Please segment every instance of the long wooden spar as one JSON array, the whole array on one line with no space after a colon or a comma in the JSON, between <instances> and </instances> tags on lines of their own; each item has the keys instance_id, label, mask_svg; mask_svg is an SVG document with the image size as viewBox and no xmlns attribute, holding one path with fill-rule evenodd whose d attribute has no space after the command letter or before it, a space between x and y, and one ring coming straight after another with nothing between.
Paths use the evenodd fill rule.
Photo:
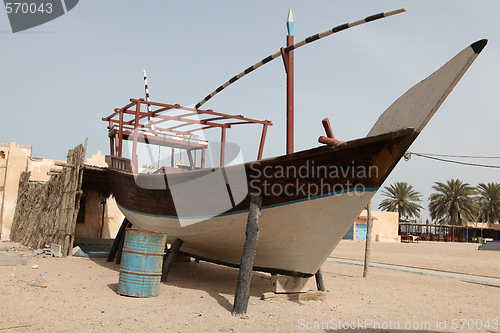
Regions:
<instances>
[{"instance_id":1,"label":"long wooden spar","mask_svg":"<svg viewBox=\"0 0 500 333\"><path fill-rule=\"evenodd\" d=\"M288 52L315 41L333 34L361 24L366 23L390 16L401 13L406 11L406 7L397 9L369 16L365 18L340 25L320 33L310 36L303 40L293 44L283 49L284 52ZM239 79L265 64L283 55L281 50L280 50L275 53L263 59L259 62L249 67L242 72L236 75L208 95L202 100L196 104L195 108L197 109L218 93Z\"/></svg>"}]
</instances>

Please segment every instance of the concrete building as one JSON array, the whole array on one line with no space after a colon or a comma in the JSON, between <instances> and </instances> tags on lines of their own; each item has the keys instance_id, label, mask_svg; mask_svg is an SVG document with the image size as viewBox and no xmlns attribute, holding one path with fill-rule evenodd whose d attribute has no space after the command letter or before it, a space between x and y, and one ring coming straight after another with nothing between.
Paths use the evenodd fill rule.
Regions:
<instances>
[{"instance_id":1,"label":"concrete building","mask_svg":"<svg viewBox=\"0 0 500 333\"><path fill-rule=\"evenodd\" d=\"M461 222L459 232L456 234L463 237L462 238L468 241L472 241L480 237L483 239L491 239L496 241L500 240L500 223L472 222Z\"/></svg>"},{"instance_id":2,"label":"concrete building","mask_svg":"<svg viewBox=\"0 0 500 333\"><path fill-rule=\"evenodd\" d=\"M51 177L46 173L53 169L61 169L55 162L66 162L66 160L57 160L32 157L32 147L28 145L20 145L13 142L0 144L0 240L9 240L17 202L20 176L24 171L31 171L30 181L37 182L46 182ZM113 198L102 198L100 194L91 190L83 193L75 234L75 238L114 238L124 217L119 210ZM85 168L103 171L107 166L101 151L98 151L85 161Z\"/></svg>"},{"instance_id":3,"label":"concrete building","mask_svg":"<svg viewBox=\"0 0 500 333\"><path fill-rule=\"evenodd\" d=\"M17 200L19 177L22 172L27 170L28 156L31 156L31 146L17 145L14 141L7 144L2 143L0 147L0 230L0 238L3 240L8 239Z\"/></svg>"},{"instance_id":4,"label":"concrete building","mask_svg":"<svg viewBox=\"0 0 500 333\"><path fill-rule=\"evenodd\" d=\"M444 225L440 224L424 223L400 222L400 234L407 234L419 237L420 240L443 241L477 242L483 239L500 240L500 224L496 223L476 222L465 222L463 221L454 226L446 224ZM454 232L455 237L452 236Z\"/></svg>"},{"instance_id":5,"label":"concrete building","mask_svg":"<svg viewBox=\"0 0 500 333\"><path fill-rule=\"evenodd\" d=\"M379 242L400 242L401 240L398 234L398 212L372 211L372 240ZM361 214L351 227L343 238L345 239L362 240L366 240L367 232L367 211L363 210Z\"/></svg>"}]
</instances>

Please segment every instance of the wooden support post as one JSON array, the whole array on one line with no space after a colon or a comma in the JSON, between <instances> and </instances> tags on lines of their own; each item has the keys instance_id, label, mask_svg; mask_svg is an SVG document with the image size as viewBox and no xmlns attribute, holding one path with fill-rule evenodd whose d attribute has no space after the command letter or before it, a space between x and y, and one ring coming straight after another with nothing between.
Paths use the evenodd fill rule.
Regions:
<instances>
[{"instance_id":1,"label":"wooden support post","mask_svg":"<svg viewBox=\"0 0 500 333\"><path fill-rule=\"evenodd\" d=\"M115 149L114 138L112 137L110 137L110 155L115 156Z\"/></svg>"},{"instance_id":2,"label":"wooden support post","mask_svg":"<svg viewBox=\"0 0 500 333\"><path fill-rule=\"evenodd\" d=\"M202 169L205 168L205 160L206 148L202 148L201 159L201 167Z\"/></svg>"},{"instance_id":3,"label":"wooden support post","mask_svg":"<svg viewBox=\"0 0 500 333\"><path fill-rule=\"evenodd\" d=\"M74 202L71 202L72 197L71 195L76 187L75 185L73 188L74 168L69 168L67 167L63 169L61 177L64 179L60 206L60 214L57 222L56 227L58 231L63 233L64 235L61 240L62 250L63 256L67 256L69 249L69 232L67 228L69 213L70 210L71 216L73 215ZM78 147L74 147L76 148L68 151L67 160L68 163L73 163L73 158Z\"/></svg>"},{"instance_id":4,"label":"wooden support post","mask_svg":"<svg viewBox=\"0 0 500 333\"><path fill-rule=\"evenodd\" d=\"M192 151L190 150L186 150L188 158L190 164L191 170L194 170L195 168L195 163L193 159L193 157L191 153Z\"/></svg>"},{"instance_id":5,"label":"wooden support post","mask_svg":"<svg viewBox=\"0 0 500 333\"><path fill-rule=\"evenodd\" d=\"M258 154L257 159L258 160L262 159L263 152L264 146L267 130L268 124L264 124L263 126L263 130L261 136L261 137Z\"/></svg>"},{"instance_id":6,"label":"wooden support post","mask_svg":"<svg viewBox=\"0 0 500 333\"><path fill-rule=\"evenodd\" d=\"M124 117L124 113L122 109L120 109L119 112L119 123L118 142L117 156L122 157L123 143L123 127Z\"/></svg>"},{"instance_id":7,"label":"wooden support post","mask_svg":"<svg viewBox=\"0 0 500 333\"><path fill-rule=\"evenodd\" d=\"M139 132L140 111L141 103L139 102L137 103L136 104L135 119L134 126L134 130L133 143L131 160L132 162L132 172L136 174L138 173L138 161L137 148Z\"/></svg>"},{"instance_id":8,"label":"wooden support post","mask_svg":"<svg viewBox=\"0 0 500 333\"><path fill-rule=\"evenodd\" d=\"M221 131L222 129L221 140L220 165L221 169L224 165L225 159L225 150L226 132L226 128L222 126Z\"/></svg>"},{"instance_id":9,"label":"wooden support post","mask_svg":"<svg viewBox=\"0 0 500 333\"><path fill-rule=\"evenodd\" d=\"M162 271L161 282L166 282L169 271L176 257L183 242L181 239L177 238L171 246L164 258Z\"/></svg>"},{"instance_id":10,"label":"wooden support post","mask_svg":"<svg viewBox=\"0 0 500 333\"><path fill-rule=\"evenodd\" d=\"M124 235L128 224L129 222L125 217L112 245L106 261L110 262L114 261L119 245L121 239Z\"/></svg>"},{"instance_id":11,"label":"wooden support post","mask_svg":"<svg viewBox=\"0 0 500 333\"><path fill-rule=\"evenodd\" d=\"M83 167L86 147L80 145L69 151L68 157L66 163L57 163L64 167L63 168L62 178L64 178L63 193L61 199L61 213L59 217L58 226L57 230L61 238L58 242L62 247L61 251L64 256L71 255L73 242L74 228L76 228L76 221L79 208L79 203L80 189L81 180L83 176Z\"/></svg>"},{"instance_id":12,"label":"wooden support post","mask_svg":"<svg viewBox=\"0 0 500 333\"><path fill-rule=\"evenodd\" d=\"M132 227L132 223L127 220L127 222L125 230L122 235L119 241L118 250L117 248L116 264L121 264L122 252L123 250L125 237L126 233L126 229Z\"/></svg>"},{"instance_id":13,"label":"wooden support post","mask_svg":"<svg viewBox=\"0 0 500 333\"><path fill-rule=\"evenodd\" d=\"M366 236L365 257L364 266L363 277L367 278L368 274L369 267L370 253L371 247L372 229L372 225L371 204L371 199L366 207L367 211L367 232Z\"/></svg>"},{"instance_id":14,"label":"wooden support post","mask_svg":"<svg viewBox=\"0 0 500 333\"><path fill-rule=\"evenodd\" d=\"M83 151L81 157L80 163L77 163L80 156L75 156L75 168L79 169L74 171L78 174L78 183L77 188L75 194L76 194L75 203L75 207L73 215L72 222L70 229L71 231L70 236L70 240L68 250L68 255L72 256L72 251L75 237L77 220L81 202L81 198L83 193L82 188L83 177L85 162L86 153L88 144L88 139L86 137ZM103 214L104 217L104 211Z\"/></svg>"},{"instance_id":15,"label":"wooden support post","mask_svg":"<svg viewBox=\"0 0 500 333\"><path fill-rule=\"evenodd\" d=\"M246 314L250 294L249 296L250 285L254 260L257 249L257 245L259 232L259 221L261 214L262 196L252 193L250 196L250 206L246 229L246 238L242 254L234 303L232 313L235 316Z\"/></svg>"},{"instance_id":16,"label":"wooden support post","mask_svg":"<svg viewBox=\"0 0 500 333\"><path fill-rule=\"evenodd\" d=\"M325 287L322 274L321 267L315 274L315 275L317 290L320 291L324 292L326 290Z\"/></svg>"}]
</instances>

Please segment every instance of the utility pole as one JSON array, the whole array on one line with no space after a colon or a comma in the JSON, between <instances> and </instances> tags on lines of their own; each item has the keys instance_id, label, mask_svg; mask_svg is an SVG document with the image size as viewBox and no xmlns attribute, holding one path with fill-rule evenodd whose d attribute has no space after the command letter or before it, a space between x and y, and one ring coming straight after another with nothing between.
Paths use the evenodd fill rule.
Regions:
<instances>
[{"instance_id":1,"label":"utility pole","mask_svg":"<svg viewBox=\"0 0 500 333\"><path fill-rule=\"evenodd\" d=\"M371 199L366 207L367 211L367 233L366 237L365 254L363 277L365 278L369 275L368 274L370 255L371 246L372 230L372 224L371 203Z\"/></svg>"}]
</instances>

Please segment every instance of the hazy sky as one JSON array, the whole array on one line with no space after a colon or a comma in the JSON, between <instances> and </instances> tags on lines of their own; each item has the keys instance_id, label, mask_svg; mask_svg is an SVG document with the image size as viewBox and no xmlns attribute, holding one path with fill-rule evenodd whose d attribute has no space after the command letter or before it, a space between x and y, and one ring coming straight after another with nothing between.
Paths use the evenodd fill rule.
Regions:
<instances>
[{"instance_id":1,"label":"hazy sky","mask_svg":"<svg viewBox=\"0 0 500 333\"><path fill-rule=\"evenodd\" d=\"M287 9L293 9L295 41L332 27L377 13L403 7L409 10L405 13L343 31L295 51L295 149L302 150L318 146L317 138L324 133L320 120L328 116L337 138L344 141L364 137L382 112L404 92L433 72L471 43L484 38L490 39L487 46L410 149L414 152L465 155L500 156L499 140L500 36L500 1L423 1L198 1L107 1L85 0L60 18L24 32L12 34L6 13L0 14L1 64L0 86L1 118L0 142L14 141L33 146L33 157L64 159L67 151L89 137L88 156L97 150L109 153L106 124L100 120L133 98L144 97L142 70L147 70L152 101L186 105L194 104L234 75L285 45ZM269 131L264 157L276 156L285 153L285 76L281 57L257 70L228 88L203 106L217 111L274 121ZM481 182L500 182L500 170L451 164L414 157L409 162L401 161L383 186L399 181L409 182L428 199L434 182L458 178L474 186ZM249 127L242 131L234 129L228 131L228 140L241 145L246 160L255 159L261 127ZM500 166L500 158L464 161ZM373 202L374 209L382 199L379 191Z\"/></svg>"}]
</instances>

